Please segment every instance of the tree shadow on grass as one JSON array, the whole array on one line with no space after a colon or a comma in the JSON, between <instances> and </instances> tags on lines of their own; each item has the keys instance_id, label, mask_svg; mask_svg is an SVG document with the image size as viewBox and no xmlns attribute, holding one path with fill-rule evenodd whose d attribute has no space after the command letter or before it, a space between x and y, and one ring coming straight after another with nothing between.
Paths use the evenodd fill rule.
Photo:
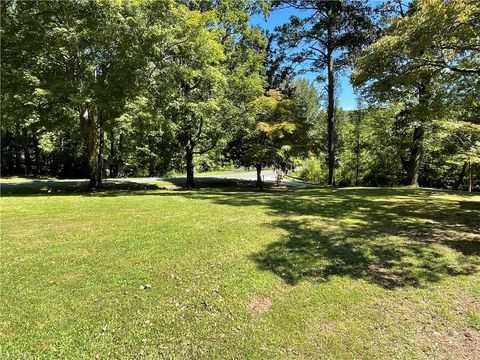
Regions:
<instances>
[{"instance_id":1,"label":"tree shadow on grass","mask_svg":"<svg viewBox=\"0 0 480 360\"><path fill-rule=\"evenodd\" d=\"M355 279L362 279L389 289L406 286L421 286L428 282L438 281L447 276L466 275L475 273L479 264L479 243L471 241L467 244L460 242L468 248L468 252L462 253L452 250L451 243L440 242L434 243L399 238L388 232L376 237L366 234L364 229L335 233L331 231L324 231L306 222L284 220L273 224L288 231L288 235L279 241L269 244L261 251L251 256L260 269L271 271L289 284L294 285L303 280L322 282L328 281L332 276L348 276Z\"/></svg>"},{"instance_id":2,"label":"tree shadow on grass","mask_svg":"<svg viewBox=\"0 0 480 360\"><path fill-rule=\"evenodd\" d=\"M332 276L346 276L367 281L389 289L407 286L420 287L429 282L435 282L449 276L468 275L475 273L480 266L480 231L478 223L480 216L480 203L468 200L455 200L435 197L440 192L405 189L368 189L318 190L291 191L276 195L260 195L253 199L243 195L227 198L218 197L215 201L230 205L264 205L277 219L270 226L285 230L286 234L282 239L268 245L261 251L250 256L260 269L273 272L287 283L294 285L303 280L322 282L328 281Z\"/></svg>"},{"instance_id":3,"label":"tree shadow on grass","mask_svg":"<svg viewBox=\"0 0 480 360\"><path fill-rule=\"evenodd\" d=\"M74 181L51 182L47 181L40 181L25 183L17 183L13 184L5 183L0 184L1 195L4 197L22 197L45 196L63 196L76 195L99 197L107 197L133 195L158 195L152 192L156 190L176 190L180 191L185 190L186 178L167 178L158 182L148 183L142 183L121 179L117 182L111 180L108 182L104 182L103 189L92 191L88 189L88 182L84 180ZM255 187L253 181L243 180L218 178L210 176L196 179L196 190L214 189L241 190L247 189L250 190ZM273 186L270 184L266 184L267 188Z\"/></svg>"}]
</instances>

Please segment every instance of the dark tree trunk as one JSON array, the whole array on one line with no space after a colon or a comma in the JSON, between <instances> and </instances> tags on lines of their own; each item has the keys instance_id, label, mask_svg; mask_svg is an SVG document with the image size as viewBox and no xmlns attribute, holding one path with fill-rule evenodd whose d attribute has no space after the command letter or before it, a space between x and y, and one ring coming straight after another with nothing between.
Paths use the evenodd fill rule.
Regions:
<instances>
[{"instance_id":1,"label":"dark tree trunk","mask_svg":"<svg viewBox=\"0 0 480 360\"><path fill-rule=\"evenodd\" d=\"M463 181L466 171L468 164L466 161L463 165L458 178L454 184L453 186L453 190L458 190L460 186L463 182Z\"/></svg>"},{"instance_id":2,"label":"dark tree trunk","mask_svg":"<svg viewBox=\"0 0 480 360\"><path fill-rule=\"evenodd\" d=\"M328 99L327 116L328 158L328 185L335 185L335 82L333 48L327 48L327 68L328 76L327 93ZM328 41L331 42L333 30L331 24L328 29Z\"/></svg>"},{"instance_id":3,"label":"dark tree trunk","mask_svg":"<svg viewBox=\"0 0 480 360\"><path fill-rule=\"evenodd\" d=\"M92 190L100 189L102 186L100 176L100 184L98 173L100 167L99 162L100 155L99 154L100 143L99 132L100 128L99 127L97 114L95 114L95 111L87 106L80 106L79 110L80 114L80 122L86 146L89 170L89 188Z\"/></svg>"},{"instance_id":4,"label":"dark tree trunk","mask_svg":"<svg viewBox=\"0 0 480 360\"><path fill-rule=\"evenodd\" d=\"M419 185L418 178L419 180L419 173L421 165L421 161L423 156L423 144L425 131L422 111L426 111L428 108L429 93L427 87L429 79L423 79L418 88L419 104L419 111L416 112L419 119L415 119L419 124L414 128L410 150L410 160L404 164L407 164L407 184L413 186L418 187Z\"/></svg>"},{"instance_id":5,"label":"dark tree trunk","mask_svg":"<svg viewBox=\"0 0 480 360\"><path fill-rule=\"evenodd\" d=\"M195 187L194 178L194 174L193 155L194 145L191 139L189 139L186 146L185 145L186 157L186 166L187 176L186 185L187 189L194 189Z\"/></svg>"},{"instance_id":6,"label":"dark tree trunk","mask_svg":"<svg viewBox=\"0 0 480 360\"><path fill-rule=\"evenodd\" d=\"M39 141L37 137L35 135L34 140L34 145L33 143L34 149L34 156L35 172L36 174L40 174L42 171L42 167L41 150L39 146Z\"/></svg>"},{"instance_id":7,"label":"dark tree trunk","mask_svg":"<svg viewBox=\"0 0 480 360\"><path fill-rule=\"evenodd\" d=\"M149 161L149 176L151 177L155 176L155 170L156 160L155 156L151 155L150 154ZM149 137L149 150L152 155L153 153L154 155L155 151L154 145L152 137Z\"/></svg>"},{"instance_id":8,"label":"dark tree trunk","mask_svg":"<svg viewBox=\"0 0 480 360\"><path fill-rule=\"evenodd\" d=\"M470 162L468 163L469 173L469 177L468 188L468 192L472 192L473 184L473 180L472 167L472 163Z\"/></svg>"},{"instance_id":9,"label":"dark tree trunk","mask_svg":"<svg viewBox=\"0 0 480 360\"><path fill-rule=\"evenodd\" d=\"M15 161L14 154L13 150L12 150L14 134L8 131L5 135L5 137L1 139L2 149L1 159L2 165L2 170L10 174L14 172Z\"/></svg>"},{"instance_id":10,"label":"dark tree trunk","mask_svg":"<svg viewBox=\"0 0 480 360\"><path fill-rule=\"evenodd\" d=\"M117 157L120 159L122 159L123 149L123 135L121 132L119 136L118 148Z\"/></svg>"},{"instance_id":11,"label":"dark tree trunk","mask_svg":"<svg viewBox=\"0 0 480 360\"><path fill-rule=\"evenodd\" d=\"M99 110L98 114L99 130L99 137L98 158L97 183L97 188L102 188L103 186L102 177L103 179L104 161L103 162L104 145L105 136L104 129L104 120L103 115Z\"/></svg>"},{"instance_id":12,"label":"dark tree trunk","mask_svg":"<svg viewBox=\"0 0 480 360\"><path fill-rule=\"evenodd\" d=\"M407 164L407 184L417 187L420 185L418 181L419 177L419 172L421 164L421 160L423 152L424 129L422 125L416 126L413 132L412 143L410 150L410 158Z\"/></svg>"},{"instance_id":13,"label":"dark tree trunk","mask_svg":"<svg viewBox=\"0 0 480 360\"><path fill-rule=\"evenodd\" d=\"M255 165L256 169L257 176L256 185L260 190L263 190L263 181L261 176L262 166L261 164L257 164Z\"/></svg>"},{"instance_id":14,"label":"dark tree trunk","mask_svg":"<svg viewBox=\"0 0 480 360\"><path fill-rule=\"evenodd\" d=\"M114 159L115 157L115 147L114 143L115 141L114 130L113 125L110 131L110 155L111 159Z\"/></svg>"},{"instance_id":15,"label":"dark tree trunk","mask_svg":"<svg viewBox=\"0 0 480 360\"><path fill-rule=\"evenodd\" d=\"M25 146L24 149L25 168L25 170L26 175L31 175L32 173L32 164L30 151L28 148L28 146Z\"/></svg>"},{"instance_id":16,"label":"dark tree trunk","mask_svg":"<svg viewBox=\"0 0 480 360\"><path fill-rule=\"evenodd\" d=\"M13 172L18 175L23 174L23 170L21 152L21 145L19 141L20 136L20 132L17 126L16 130L13 135L12 147L14 155L14 170Z\"/></svg>"},{"instance_id":17,"label":"dark tree trunk","mask_svg":"<svg viewBox=\"0 0 480 360\"><path fill-rule=\"evenodd\" d=\"M14 173L18 175L23 174L22 163L21 155L20 151L20 147L17 145L15 145L15 149L14 152L15 156L15 160L14 162L15 166Z\"/></svg>"},{"instance_id":18,"label":"dark tree trunk","mask_svg":"<svg viewBox=\"0 0 480 360\"><path fill-rule=\"evenodd\" d=\"M155 159L154 157L150 157L149 162L149 175L150 177L154 177L156 175L155 170Z\"/></svg>"},{"instance_id":19,"label":"dark tree trunk","mask_svg":"<svg viewBox=\"0 0 480 360\"><path fill-rule=\"evenodd\" d=\"M25 174L27 175L31 175L32 173L32 161L31 154L29 146L31 142L31 138L29 138L27 129L25 128L23 129L22 130L22 134L21 139L23 146L23 154L25 169Z\"/></svg>"}]
</instances>

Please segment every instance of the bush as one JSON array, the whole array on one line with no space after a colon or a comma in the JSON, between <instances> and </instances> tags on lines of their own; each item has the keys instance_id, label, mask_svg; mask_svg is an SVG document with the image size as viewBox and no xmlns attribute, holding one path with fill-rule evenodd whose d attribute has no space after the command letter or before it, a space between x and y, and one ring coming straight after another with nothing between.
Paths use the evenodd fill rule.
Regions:
<instances>
[{"instance_id":1,"label":"bush","mask_svg":"<svg viewBox=\"0 0 480 360\"><path fill-rule=\"evenodd\" d=\"M393 185L393 181L387 176L383 174L377 174L369 173L364 177L362 182L366 185L371 186L389 186Z\"/></svg>"},{"instance_id":2,"label":"bush","mask_svg":"<svg viewBox=\"0 0 480 360\"><path fill-rule=\"evenodd\" d=\"M341 180L340 181L338 184L340 186L346 187L347 186L351 186L352 182L350 179L346 178L345 178Z\"/></svg>"},{"instance_id":3,"label":"bush","mask_svg":"<svg viewBox=\"0 0 480 360\"><path fill-rule=\"evenodd\" d=\"M324 170L322 166L322 162L316 157L310 157L303 161L299 175L299 176L303 181L315 183L320 183L325 182L326 175Z\"/></svg>"}]
</instances>

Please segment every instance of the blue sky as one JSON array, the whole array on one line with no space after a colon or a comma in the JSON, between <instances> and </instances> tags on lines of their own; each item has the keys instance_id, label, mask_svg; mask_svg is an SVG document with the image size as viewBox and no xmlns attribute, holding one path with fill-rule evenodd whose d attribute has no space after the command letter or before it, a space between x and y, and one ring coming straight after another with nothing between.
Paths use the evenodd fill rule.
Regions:
<instances>
[{"instance_id":1,"label":"blue sky","mask_svg":"<svg viewBox=\"0 0 480 360\"><path fill-rule=\"evenodd\" d=\"M272 11L269 17L266 20L263 15L256 15L252 17L251 23L254 25L258 25L263 28L272 31L277 26L288 22L290 16L295 14L301 17L302 13L299 11L288 8L286 9L280 9ZM340 84L339 99L339 107L346 109L355 109L355 96L349 80L350 72L345 70L345 73L339 75ZM313 81L317 74L311 73L301 75ZM324 85L326 84L315 82L321 93L324 93Z\"/></svg>"}]
</instances>

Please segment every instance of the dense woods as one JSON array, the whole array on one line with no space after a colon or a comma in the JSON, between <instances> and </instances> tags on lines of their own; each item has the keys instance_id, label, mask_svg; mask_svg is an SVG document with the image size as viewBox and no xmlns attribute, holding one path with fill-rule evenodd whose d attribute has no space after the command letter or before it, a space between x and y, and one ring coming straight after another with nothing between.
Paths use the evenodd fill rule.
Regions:
<instances>
[{"instance_id":1,"label":"dense woods","mask_svg":"<svg viewBox=\"0 0 480 360\"><path fill-rule=\"evenodd\" d=\"M160 176L175 172L187 172L187 187L195 188L194 171L234 166L252 167L260 174L266 166L295 172L305 180L322 184L387 186L400 184L470 190L480 188L480 3L475 0L439 0L385 1L377 6L368 1L320 1L182 0L8 1L1 2L1 169L3 175L46 175L62 177L89 177L91 189L102 188L102 178L121 176ZM278 8L295 8L299 14L270 33L253 24L252 16L274 16ZM357 95L355 110L345 110L338 106L338 78L348 70ZM316 73L315 82L302 76L306 71Z\"/></svg>"}]
</instances>

